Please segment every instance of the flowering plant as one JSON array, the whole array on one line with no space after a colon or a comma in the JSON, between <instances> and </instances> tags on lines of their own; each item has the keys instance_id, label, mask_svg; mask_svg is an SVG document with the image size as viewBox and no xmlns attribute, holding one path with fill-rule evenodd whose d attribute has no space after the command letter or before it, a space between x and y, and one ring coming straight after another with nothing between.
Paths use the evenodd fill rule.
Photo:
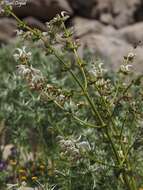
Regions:
<instances>
[{"instance_id":1,"label":"flowering plant","mask_svg":"<svg viewBox=\"0 0 143 190\"><path fill-rule=\"evenodd\" d=\"M38 103L37 109L39 109L35 118L35 125L39 125L36 135L39 139L38 143L34 143L33 152L33 159L43 159L44 163L44 175L37 173L32 177L34 184L25 177L28 175L22 175L22 179L30 185L35 185L44 189L60 189L67 190L83 189L87 190L91 189L119 189L138 190L142 185L143 170L141 169L142 163L142 155L141 151L142 145L142 125L143 105L142 74L137 75L133 74L133 65L135 54L131 52L125 57L118 72L112 74L103 68L103 63L93 63L91 58L87 60L78 56L78 42L74 39L73 32L65 27L65 22L68 17L64 12L57 16L46 25L48 29L46 33L29 27L16 16L8 5L4 10L16 19L21 30L23 29L27 32L18 32L22 39L30 41L34 47L39 43L42 44L41 48L45 53L43 56L54 60L55 65L49 61L42 67L39 62L37 66L32 63L33 56L31 51L29 51L30 47L25 47L17 48L14 54L14 58L18 63L17 70L17 74L24 80L27 87L27 92L31 94L31 99L24 103L25 107L36 98ZM22 183L16 175L15 182ZM48 127L44 129L45 123L46 120ZM44 116L40 115L42 107ZM31 169L26 171L30 174Z\"/></svg>"}]
</instances>

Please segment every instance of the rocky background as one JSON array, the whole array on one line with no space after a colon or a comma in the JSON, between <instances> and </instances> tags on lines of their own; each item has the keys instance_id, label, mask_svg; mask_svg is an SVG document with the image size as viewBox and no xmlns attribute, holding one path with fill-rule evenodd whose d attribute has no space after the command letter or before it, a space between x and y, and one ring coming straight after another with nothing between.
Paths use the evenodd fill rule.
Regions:
<instances>
[{"instance_id":1,"label":"rocky background","mask_svg":"<svg viewBox=\"0 0 143 190\"><path fill-rule=\"evenodd\" d=\"M52 18L58 13L62 11L67 11L70 16L70 20L69 20L67 25L74 26L75 32L76 37L80 39L82 45L80 49L80 53L82 54L82 50L84 47L88 47L97 55L101 57L105 61L103 62L108 62L111 66L115 67L121 63L124 55L131 51L135 52L137 54L136 59L136 67L139 71L143 70L143 49L142 45L143 35L143 0L27 0L27 5L20 7L14 7L14 12L21 18L27 22L30 26L38 28L46 32L46 29L44 23L48 21ZM14 36L14 31L16 28L16 22L11 18L6 18L1 16L0 21L0 43L7 42Z\"/></svg>"}]
</instances>

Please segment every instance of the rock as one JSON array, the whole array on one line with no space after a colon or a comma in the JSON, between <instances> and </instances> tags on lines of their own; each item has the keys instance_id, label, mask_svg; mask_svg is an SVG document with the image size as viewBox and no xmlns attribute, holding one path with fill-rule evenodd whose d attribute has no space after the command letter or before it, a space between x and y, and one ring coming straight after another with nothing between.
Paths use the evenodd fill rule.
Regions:
<instances>
[{"instance_id":1,"label":"rock","mask_svg":"<svg viewBox=\"0 0 143 190\"><path fill-rule=\"evenodd\" d=\"M69 5L67 1L65 0L28 0L26 5L25 6L17 7L13 7L16 15L21 18L29 17L33 17L44 22L51 20L56 14L61 13L61 11L65 11L68 12L69 15L72 15L72 10Z\"/></svg>"},{"instance_id":2,"label":"rock","mask_svg":"<svg viewBox=\"0 0 143 190\"><path fill-rule=\"evenodd\" d=\"M112 15L109 13L105 13L101 15L100 18L101 23L108 25L110 24L113 25L114 21Z\"/></svg>"},{"instance_id":3,"label":"rock","mask_svg":"<svg viewBox=\"0 0 143 190\"><path fill-rule=\"evenodd\" d=\"M140 42L143 38L143 31L142 33L143 29L143 22L138 22L140 23L136 23L136 24L125 27L119 30L118 29L118 33L119 37L123 39L129 43L133 44L134 45L139 43L139 40Z\"/></svg>"},{"instance_id":4,"label":"rock","mask_svg":"<svg viewBox=\"0 0 143 190\"><path fill-rule=\"evenodd\" d=\"M113 69L115 69L119 68L120 64L122 64L124 56L128 54L130 51L134 51L137 55L136 60L136 70L141 71L141 68L143 72L143 58L142 51L141 47L138 47L135 51L133 48L133 44L131 40L135 39L136 40L140 38L142 39L143 37L142 31L143 25L143 23L138 24L131 26L118 30L114 28L111 26L106 26L97 21L95 21L78 17L74 19L74 25L76 36L76 38L80 38L81 46L79 50L80 55L82 56L85 48L89 48L93 53L95 55L103 60L107 66ZM139 36L137 35L139 32L136 31L140 30L140 35Z\"/></svg>"},{"instance_id":5,"label":"rock","mask_svg":"<svg viewBox=\"0 0 143 190\"><path fill-rule=\"evenodd\" d=\"M143 1L141 0L139 1L141 1L140 5L139 3L134 14L135 22L138 22L143 21Z\"/></svg>"},{"instance_id":6,"label":"rock","mask_svg":"<svg viewBox=\"0 0 143 190\"><path fill-rule=\"evenodd\" d=\"M85 17L90 18L92 17L93 19L93 16L91 16L92 9L96 6L97 3L96 0L68 0L69 3L73 9L76 15L82 16ZM95 14L94 17L95 18L96 18Z\"/></svg>"},{"instance_id":7,"label":"rock","mask_svg":"<svg viewBox=\"0 0 143 190\"><path fill-rule=\"evenodd\" d=\"M133 23L135 22L135 15L138 11L140 9L140 15L142 9L140 8L143 3L142 2L141 0L122 0L118 1L112 0L90 0L86 1L80 0L68 0L74 10L77 15L82 16L93 19L96 19L100 21L101 23L108 24L115 26L116 28L120 28ZM137 14L136 17L139 17Z\"/></svg>"},{"instance_id":8,"label":"rock","mask_svg":"<svg viewBox=\"0 0 143 190\"><path fill-rule=\"evenodd\" d=\"M108 68L115 70L119 69L120 65L123 63L123 59L128 53L132 51L136 54L135 67L135 71L143 72L143 59L142 48L140 48L140 47L135 50L133 50L133 47L129 44L123 40L115 37L109 36L108 37L104 35L100 34L89 34L91 35L87 35L81 38L81 44L82 44L79 50L80 55L82 55L85 48L89 48L92 52L95 57L101 59L105 64Z\"/></svg>"},{"instance_id":9,"label":"rock","mask_svg":"<svg viewBox=\"0 0 143 190\"><path fill-rule=\"evenodd\" d=\"M114 26L117 26L115 27L120 28L130 24L134 23L135 19L134 16L136 9L137 11L138 6L142 5L141 4L141 0L129 0L131 1L125 0L121 0L119 1L114 1L113 6L113 15L116 15L114 21Z\"/></svg>"},{"instance_id":10,"label":"rock","mask_svg":"<svg viewBox=\"0 0 143 190\"><path fill-rule=\"evenodd\" d=\"M36 28L42 31L47 31L45 24L36 19L37 18L31 17L25 17L27 18L23 19L28 25L29 26L32 28Z\"/></svg>"},{"instance_id":11,"label":"rock","mask_svg":"<svg viewBox=\"0 0 143 190\"><path fill-rule=\"evenodd\" d=\"M103 29L103 25L99 22L95 20L83 19L85 18L79 17L75 17L75 19L73 19L73 24L75 31L76 35L78 36L82 36L89 33L100 33Z\"/></svg>"},{"instance_id":12,"label":"rock","mask_svg":"<svg viewBox=\"0 0 143 190\"><path fill-rule=\"evenodd\" d=\"M102 60L103 60L103 62L111 68L111 67L114 69L118 67L122 62L123 58L123 56L127 54L130 49L130 46L122 40L120 40L116 38L112 37L108 37L100 34L93 34L85 36L81 39L81 41L83 50L86 47L90 49L94 55L95 55Z\"/></svg>"},{"instance_id":13,"label":"rock","mask_svg":"<svg viewBox=\"0 0 143 190\"><path fill-rule=\"evenodd\" d=\"M75 32L77 39L78 37L81 38L83 36L91 34L101 34L112 36L116 35L117 31L114 27L110 26L106 26L99 22L100 21L87 19L80 17L75 17L73 20L74 30L75 28Z\"/></svg>"},{"instance_id":14,"label":"rock","mask_svg":"<svg viewBox=\"0 0 143 190\"><path fill-rule=\"evenodd\" d=\"M8 43L13 36L14 36L15 32L15 31L17 27L16 21L14 19L6 18L1 18L0 21L0 43Z\"/></svg>"}]
</instances>

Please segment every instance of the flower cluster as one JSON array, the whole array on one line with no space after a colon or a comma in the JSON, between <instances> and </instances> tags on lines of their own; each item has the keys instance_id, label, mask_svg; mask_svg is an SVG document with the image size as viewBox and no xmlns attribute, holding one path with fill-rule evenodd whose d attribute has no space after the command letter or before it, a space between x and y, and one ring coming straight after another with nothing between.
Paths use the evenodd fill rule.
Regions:
<instances>
[{"instance_id":1,"label":"flower cluster","mask_svg":"<svg viewBox=\"0 0 143 190\"><path fill-rule=\"evenodd\" d=\"M14 55L15 60L18 61L23 62L21 63L26 64L28 60L29 61L31 58L32 53L30 52L26 52L26 46L23 46L21 49L19 48L16 49L16 53Z\"/></svg>"},{"instance_id":2,"label":"flower cluster","mask_svg":"<svg viewBox=\"0 0 143 190\"><path fill-rule=\"evenodd\" d=\"M91 75L92 76L96 79L103 77L103 75L106 71L107 70L103 68L104 63L99 63L97 66L94 62L91 66L91 70L90 68L89 72Z\"/></svg>"},{"instance_id":3,"label":"flower cluster","mask_svg":"<svg viewBox=\"0 0 143 190\"><path fill-rule=\"evenodd\" d=\"M18 65L17 68L17 70L19 75L25 78L28 83L29 87L32 89L38 89L36 90L42 89L44 82L44 78L40 70L33 68L32 66L24 65L20 64L22 65Z\"/></svg>"},{"instance_id":4,"label":"flower cluster","mask_svg":"<svg viewBox=\"0 0 143 190\"><path fill-rule=\"evenodd\" d=\"M17 172L17 177L20 182L33 182L40 179L41 176L41 178L45 176L47 171L46 172L46 168L45 164L40 161L34 161L30 160L32 161L28 161L21 166L19 166L19 168Z\"/></svg>"},{"instance_id":5,"label":"flower cluster","mask_svg":"<svg viewBox=\"0 0 143 190\"><path fill-rule=\"evenodd\" d=\"M49 99L51 98L57 102L61 105L64 105L65 101L69 99L68 95L64 94L64 93L61 89L54 86L50 84L47 84L46 87L46 94L48 95Z\"/></svg>"},{"instance_id":6,"label":"flower cluster","mask_svg":"<svg viewBox=\"0 0 143 190\"><path fill-rule=\"evenodd\" d=\"M76 161L80 160L81 156L79 149L76 147L76 142L73 140L66 140L62 138L59 142L61 150L61 156L64 157L68 157L69 161L76 162Z\"/></svg>"},{"instance_id":7,"label":"flower cluster","mask_svg":"<svg viewBox=\"0 0 143 190\"><path fill-rule=\"evenodd\" d=\"M90 70L89 71L91 83L92 85L92 83L96 85L94 86L99 89L101 94L105 96L109 94L110 94L111 88L111 81L109 79L105 79L104 74L105 76L106 71L107 70L103 68L103 63L99 63L98 65L93 64Z\"/></svg>"},{"instance_id":8,"label":"flower cluster","mask_svg":"<svg viewBox=\"0 0 143 190\"><path fill-rule=\"evenodd\" d=\"M88 142L89 141L85 141L79 142L79 140L71 139L64 139L64 138L60 136L59 144L61 149L61 156L63 157L67 157L69 161L75 162L79 161L82 157L82 153L84 153L91 150L91 148Z\"/></svg>"},{"instance_id":9,"label":"flower cluster","mask_svg":"<svg viewBox=\"0 0 143 190\"><path fill-rule=\"evenodd\" d=\"M133 61L136 55L134 53L130 52L129 52L127 56L124 57L124 65L123 63L120 67L120 72L124 74L128 74L131 73L132 69L132 64L131 64Z\"/></svg>"},{"instance_id":10,"label":"flower cluster","mask_svg":"<svg viewBox=\"0 0 143 190\"><path fill-rule=\"evenodd\" d=\"M16 51L18 51L18 52L14 54L14 57L16 61L20 61L21 64L17 66L17 71L19 75L25 78L28 83L29 87L32 89L36 89L38 90L42 88L44 82L44 78L41 71L37 69L33 68L33 66L29 66L27 63L30 61L32 53L30 52L26 52L26 48L25 46L20 49L21 48L17 48Z\"/></svg>"}]
</instances>

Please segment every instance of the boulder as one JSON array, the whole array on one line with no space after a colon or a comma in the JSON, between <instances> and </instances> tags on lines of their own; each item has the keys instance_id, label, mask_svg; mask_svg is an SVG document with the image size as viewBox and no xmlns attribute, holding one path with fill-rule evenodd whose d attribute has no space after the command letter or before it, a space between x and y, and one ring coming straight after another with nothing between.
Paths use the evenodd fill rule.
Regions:
<instances>
[{"instance_id":1,"label":"boulder","mask_svg":"<svg viewBox=\"0 0 143 190\"><path fill-rule=\"evenodd\" d=\"M98 15L93 15L92 17L91 11L92 13L92 9L94 9L97 3L97 0L68 0L68 1L75 13L77 15L89 18L93 17L96 18L97 16Z\"/></svg>"},{"instance_id":2,"label":"boulder","mask_svg":"<svg viewBox=\"0 0 143 190\"><path fill-rule=\"evenodd\" d=\"M135 21L134 15L135 13L138 9L138 8L141 4L141 0L133 0L127 1L129 0L124 0L116 1L112 0L113 9L113 13L112 13L114 16L114 26L118 28L120 28L130 24L133 24Z\"/></svg>"},{"instance_id":3,"label":"boulder","mask_svg":"<svg viewBox=\"0 0 143 190\"><path fill-rule=\"evenodd\" d=\"M3 43L8 43L13 36L15 35L15 31L17 27L16 21L14 19L8 18L1 18L0 21L0 44Z\"/></svg>"},{"instance_id":4,"label":"boulder","mask_svg":"<svg viewBox=\"0 0 143 190\"><path fill-rule=\"evenodd\" d=\"M139 43L143 38L143 31L142 33L143 29L143 22L141 22L131 25L125 27L119 30L118 31L118 36L123 39L129 43L133 44L134 45L139 44Z\"/></svg>"},{"instance_id":5,"label":"boulder","mask_svg":"<svg viewBox=\"0 0 143 190\"><path fill-rule=\"evenodd\" d=\"M86 1L80 0L68 0L75 12L78 16L83 16L87 18L93 19L97 19L98 20L102 23L112 25L117 28L120 28L133 23L135 22L135 18L135 14L137 14L139 9L141 9L140 11L140 15L141 13L142 8L143 10L142 0L115 0L90 0ZM136 15L136 17L141 17L141 14L140 16L138 15Z\"/></svg>"},{"instance_id":6,"label":"boulder","mask_svg":"<svg viewBox=\"0 0 143 190\"><path fill-rule=\"evenodd\" d=\"M89 34L91 35L87 35L81 38L81 46L79 50L80 55L83 55L83 53L85 49L86 48L90 49L90 50L96 58L102 59L100 60L103 61L108 68L115 70L119 69L120 66L123 62L123 58L130 52L132 52L136 54L136 58L134 67L135 71L142 72L143 72L143 59L142 48L140 47L136 48L138 49L133 49L133 47L128 43L121 39L119 39L115 37L111 37L111 36L107 38L107 36L99 34Z\"/></svg>"},{"instance_id":7,"label":"boulder","mask_svg":"<svg viewBox=\"0 0 143 190\"><path fill-rule=\"evenodd\" d=\"M27 17L24 19L22 20L25 21L26 24L32 28L36 28L42 31L47 31L45 24L41 22L37 19L33 17Z\"/></svg>"},{"instance_id":8,"label":"boulder","mask_svg":"<svg viewBox=\"0 0 143 190\"><path fill-rule=\"evenodd\" d=\"M75 31L75 35L80 38L80 37L84 36L88 34L94 33L95 34L104 34L108 36L108 35L111 36L116 35L117 30L114 27L110 26L106 26L101 23L100 22L96 20L92 20L80 17L75 17L73 20L74 29Z\"/></svg>"},{"instance_id":9,"label":"boulder","mask_svg":"<svg viewBox=\"0 0 143 190\"><path fill-rule=\"evenodd\" d=\"M138 27L141 29L143 27L143 23L136 26L131 27L118 30L114 28L111 26L106 26L97 21L89 20L78 17L74 19L74 26L76 35L75 37L80 39L81 47L79 48L79 52L81 56L83 55L84 51L85 48L89 48L92 53L97 57L101 59L107 66L115 70L119 68L123 61L124 56L126 56L129 52L133 52L136 53L135 68L136 71L143 71L143 59L142 48L140 47L134 49L133 44L131 40L128 40L128 36L131 35L131 37L134 37L137 41L137 37L140 38L142 37L141 34L138 37L136 32Z\"/></svg>"}]
</instances>

